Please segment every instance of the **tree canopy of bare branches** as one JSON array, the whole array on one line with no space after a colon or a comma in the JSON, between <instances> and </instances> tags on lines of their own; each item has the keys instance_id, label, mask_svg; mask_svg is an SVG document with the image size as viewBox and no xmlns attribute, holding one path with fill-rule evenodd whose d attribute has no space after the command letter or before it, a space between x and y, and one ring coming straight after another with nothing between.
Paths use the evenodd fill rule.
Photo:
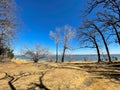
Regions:
<instances>
[{"instance_id":1,"label":"tree canopy of bare branches","mask_svg":"<svg viewBox=\"0 0 120 90\"><path fill-rule=\"evenodd\" d=\"M119 35L120 31L120 28L119 30L120 26L120 1L118 0L89 0L88 3L88 5L87 12L90 13L95 9L99 8L97 7L102 8L102 11L99 11L95 14L97 15L97 19L98 21L103 23L103 25L108 27L114 31L116 33L113 33L112 31L111 36L114 35L116 35L117 40L116 38L115 41L115 42L119 43L120 46L120 33Z\"/></svg>"},{"instance_id":2,"label":"tree canopy of bare branches","mask_svg":"<svg viewBox=\"0 0 120 90\"><path fill-rule=\"evenodd\" d=\"M10 48L10 44L12 39L16 36L17 26L16 9L17 11L16 5L14 1L15 0L0 0L0 55L2 55L3 54L2 49L7 47Z\"/></svg>"},{"instance_id":3,"label":"tree canopy of bare branches","mask_svg":"<svg viewBox=\"0 0 120 90\"><path fill-rule=\"evenodd\" d=\"M24 51L25 55L29 56L36 64L41 58L45 58L48 54L49 53L48 48L41 47L39 44L35 44L33 48L29 49L30 48L26 48Z\"/></svg>"}]
</instances>

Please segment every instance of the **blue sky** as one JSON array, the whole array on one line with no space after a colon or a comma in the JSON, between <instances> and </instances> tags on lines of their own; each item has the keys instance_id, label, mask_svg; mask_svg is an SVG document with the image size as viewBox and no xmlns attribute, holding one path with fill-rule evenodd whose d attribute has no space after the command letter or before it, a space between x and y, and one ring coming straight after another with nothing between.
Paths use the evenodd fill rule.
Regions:
<instances>
[{"instance_id":1,"label":"blue sky","mask_svg":"<svg viewBox=\"0 0 120 90\"><path fill-rule=\"evenodd\" d=\"M20 26L20 32L18 35L18 41L17 39L14 46L15 50L15 54L19 54L20 50L24 48L26 46L31 46L37 43L41 44L43 46L49 47L51 52L54 53L55 53L55 45L54 40L52 40L49 36L50 29L51 30L55 30L56 27L62 27L67 24L71 25L72 27L77 28L79 25L80 27L80 21L83 19L80 17L81 11L85 6L84 5L84 0L15 0L17 4L20 9L20 12L19 10L21 21L22 19L23 26ZM95 53L97 52L93 49L94 50L88 49L80 49L72 52L72 53L77 54L88 54L88 52L91 53ZM113 46L111 46L111 48L113 53L117 53L117 51L113 49L112 50ZM77 45L76 41L74 44Z\"/></svg>"}]
</instances>

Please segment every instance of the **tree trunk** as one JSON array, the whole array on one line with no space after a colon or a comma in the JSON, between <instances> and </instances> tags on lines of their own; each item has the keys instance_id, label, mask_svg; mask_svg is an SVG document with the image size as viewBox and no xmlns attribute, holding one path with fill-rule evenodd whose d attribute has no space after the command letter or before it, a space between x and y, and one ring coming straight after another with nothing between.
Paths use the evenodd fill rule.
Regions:
<instances>
[{"instance_id":1,"label":"tree trunk","mask_svg":"<svg viewBox=\"0 0 120 90\"><path fill-rule=\"evenodd\" d=\"M102 33L99 29L94 23L93 25L99 33L100 34L102 38L106 49L107 55L109 62L110 63L112 63L109 51L106 41L103 34Z\"/></svg>"},{"instance_id":2,"label":"tree trunk","mask_svg":"<svg viewBox=\"0 0 120 90\"><path fill-rule=\"evenodd\" d=\"M64 59L66 47L64 46L62 58L61 62L64 62Z\"/></svg>"},{"instance_id":3,"label":"tree trunk","mask_svg":"<svg viewBox=\"0 0 120 90\"><path fill-rule=\"evenodd\" d=\"M56 43L56 64L58 61L58 43Z\"/></svg>"},{"instance_id":4,"label":"tree trunk","mask_svg":"<svg viewBox=\"0 0 120 90\"><path fill-rule=\"evenodd\" d=\"M95 38L93 38L94 42L94 43L96 47L98 58L98 64L101 60L101 59L99 47L97 43Z\"/></svg>"}]
</instances>

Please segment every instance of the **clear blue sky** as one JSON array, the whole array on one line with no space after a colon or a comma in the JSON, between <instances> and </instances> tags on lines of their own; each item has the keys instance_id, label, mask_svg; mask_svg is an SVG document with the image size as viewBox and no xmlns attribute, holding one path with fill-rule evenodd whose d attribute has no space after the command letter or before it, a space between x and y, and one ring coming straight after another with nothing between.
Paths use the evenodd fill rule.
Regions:
<instances>
[{"instance_id":1,"label":"clear blue sky","mask_svg":"<svg viewBox=\"0 0 120 90\"><path fill-rule=\"evenodd\" d=\"M82 8L84 8L84 0L15 0L17 4L20 9L20 17L22 21L24 24L24 26L21 26L20 30L21 32L18 36L18 40L16 41L14 46L15 50L15 54L17 54L21 51L19 50L25 47L23 46L31 46L35 43L39 43L43 46L49 47L51 52L54 53L55 53L55 45L54 40L52 40L49 36L50 29L51 30L55 30L56 27L62 27L67 24L71 25L73 27L77 28L80 24L81 19L83 19L80 16ZM96 51L95 50L87 49L79 49L81 50L76 50L72 53L83 54L92 53L96 53ZM111 47L113 53L117 52L118 51L114 51ZM74 44L76 44L75 42Z\"/></svg>"}]
</instances>

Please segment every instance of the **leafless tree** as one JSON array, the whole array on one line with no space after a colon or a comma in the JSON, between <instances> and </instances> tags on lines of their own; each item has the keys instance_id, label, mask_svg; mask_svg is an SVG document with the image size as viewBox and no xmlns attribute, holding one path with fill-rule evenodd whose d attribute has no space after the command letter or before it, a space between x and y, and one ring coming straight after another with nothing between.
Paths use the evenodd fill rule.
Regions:
<instances>
[{"instance_id":1,"label":"leafless tree","mask_svg":"<svg viewBox=\"0 0 120 90\"><path fill-rule=\"evenodd\" d=\"M25 55L27 55L27 56L31 57L32 60L36 63L40 60L38 59L45 58L48 54L49 53L48 48L44 48L42 47L38 44L36 44L33 48L29 49L28 48L25 50L24 51Z\"/></svg>"},{"instance_id":2,"label":"leafless tree","mask_svg":"<svg viewBox=\"0 0 120 90\"><path fill-rule=\"evenodd\" d=\"M14 1L15 0L0 0L0 55L3 53L1 49L3 49L5 47L9 47L10 45L11 40L16 36L17 26L17 21L15 20L17 20L15 12L16 12L17 8L16 9L16 5Z\"/></svg>"},{"instance_id":3,"label":"leafless tree","mask_svg":"<svg viewBox=\"0 0 120 90\"><path fill-rule=\"evenodd\" d=\"M73 38L75 34L75 30L70 26L69 25L65 25L63 29L63 39L62 37L63 49L62 57L61 61L64 62L64 58L66 50L66 49L70 49L70 46L68 45L69 41Z\"/></svg>"},{"instance_id":4,"label":"leafless tree","mask_svg":"<svg viewBox=\"0 0 120 90\"><path fill-rule=\"evenodd\" d=\"M81 48L96 48L97 53L98 57L98 64L101 60L100 51L99 46L98 42L99 44L99 42L97 38L98 38L96 34L96 31L92 29L91 31L90 28L86 29L87 28L81 28L77 30L77 34L80 44Z\"/></svg>"},{"instance_id":5,"label":"leafless tree","mask_svg":"<svg viewBox=\"0 0 120 90\"><path fill-rule=\"evenodd\" d=\"M56 32L50 31L50 36L54 41L55 39L56 47L56 62L58 62L58 43L59 45L61 35L60 34L60 28L56 28Z\"/></svg>"}]
</instances>

